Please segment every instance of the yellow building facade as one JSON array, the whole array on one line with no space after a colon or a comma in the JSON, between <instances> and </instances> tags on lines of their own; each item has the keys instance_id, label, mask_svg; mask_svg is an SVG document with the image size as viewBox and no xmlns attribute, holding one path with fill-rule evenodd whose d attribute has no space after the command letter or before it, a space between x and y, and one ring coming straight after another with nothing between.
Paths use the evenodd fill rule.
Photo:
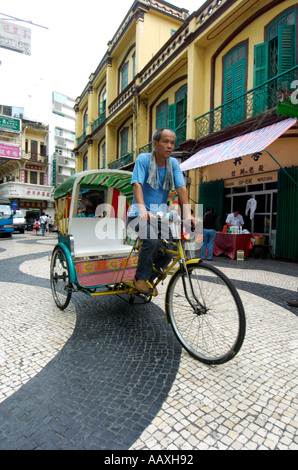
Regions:
<instances>
[{"instance_id":1,"label":"yellow building facade","mask_svg":"<svg viewBox=\"0 0 298 470\"><path fill-rule=\"evenodd\" d=\"M32 211L40 212L49 208L51 204L51 186L48 185L48 154L47 150L49 130L48 126L38 122L26 119L18 119L9 117L5 119L19 122L20 128L18 132L1 131L1 141L8 144L7 148L13 148L16 153L16 158L11 157L6 160L2 157L2 161L0 173L0 180L1 186L0 191L1 195L10 199L17 204L17 208L28 214Z\"/></svg>"},{"instance_id":2,"label":"yellow building facade","mask_svg":"<svg viewBox=\"0 0 298 470\"><path fill-rule=\"evenodd\" d=\"M135 1L108 46L108 50L76 102L76 142L77 170L100 168L131 169L139 153L151 151L151 136L156 127L168 127L175 130L177 137L175 154L184 161L200 150L279 122L287 117L276 114L276 110L280 101L295 95L298 77L298 55L297 32L298 3L292 0L207 0L197 11L189 15L187 11L162 1ZM266 243L271 245L273 253L282 258L298 259L294 241L286 248L285 225L293 238L297 231L297 206L290 201L298 199L297 187L298 141L296 123L267 148L268 152L247 156L241 158L194 168L186 173L191 202L214 206L219 216L219 230L224 226L226 215L237 206L245 218L245 225L250 232L264 235ZM246 202L251 197L257 198L258 208L253 221L244 215ZM286 217L281 193L289 193L287 206L292 208Z\"/></svg>"}]
</instances>

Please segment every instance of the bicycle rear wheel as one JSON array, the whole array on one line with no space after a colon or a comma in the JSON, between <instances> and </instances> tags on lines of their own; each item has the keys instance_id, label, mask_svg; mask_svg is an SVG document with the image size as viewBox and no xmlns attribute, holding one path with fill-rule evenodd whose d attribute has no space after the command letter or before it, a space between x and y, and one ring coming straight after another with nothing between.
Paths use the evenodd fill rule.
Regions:
<instances>
[{"instance_id":1,"label":"bicycle rear wheel","mask_svg":"<svg viewBox=\"0 0 298 470\"><path fill-rule=\"evenodd\" d=\"M241 348L245 335L245 313L240 297L232 283L223 273L213 266L194 261L187 264L188 275L179 270L174 274L169 283L166 295L166 314L177 338L184 348L194 357L204 363L211 364L222 364L232 359Z\"/></svg>"},{"instance_id":2,"label":"bicycle rear wheel","mask_svg":"<svg viewBox=\"0 0 298 470\"><path fill-rule=\"evenodd\" d=\"M57 306L63 311L68 305L70 301L71 297L71 285L70 281L69 268L66 256L64 252L60 247L56 247L53 252L51 260L50 277L50 281L53 297Z\"/></svg>"}]
</instances>

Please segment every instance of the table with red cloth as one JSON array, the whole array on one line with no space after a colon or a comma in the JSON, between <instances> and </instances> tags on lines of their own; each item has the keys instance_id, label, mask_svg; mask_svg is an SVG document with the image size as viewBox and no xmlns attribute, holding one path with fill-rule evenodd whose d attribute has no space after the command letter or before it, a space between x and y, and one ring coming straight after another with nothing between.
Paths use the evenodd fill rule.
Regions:
<instances>
[{"instance_id":1,"label":"table with red cloth","mask_svg":"<svg viewBox=\"0 0 298 470\"><path fill-rule=\"evenodd\" d=\"M250 240L252 236L251 234L235 234L220 232L216 232L216 236L215 238L213 254L217 256L224 254L228 256L232 259L236 259L237 255L237 250L244 250L244 257L247 258L249 254L249 250L251 246L251 242Z\"/></svg>"}]
</instances>

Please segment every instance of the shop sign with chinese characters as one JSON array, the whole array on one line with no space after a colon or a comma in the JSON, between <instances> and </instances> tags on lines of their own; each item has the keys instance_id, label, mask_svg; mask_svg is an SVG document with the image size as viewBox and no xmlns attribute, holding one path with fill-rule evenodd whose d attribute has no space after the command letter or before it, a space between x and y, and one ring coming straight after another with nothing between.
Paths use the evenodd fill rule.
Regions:
<instances>
[{"instance_id":1,"label":"shop sign with chinese characters","mask_svg":"<svg viewBox=\"0 0 298 470\"><path fill-rule=\"evenodd\" d=\"M7 131L18 132L22 131L21 130L21 120L17 118L13 118L11 117L0 115L0 128Z\"/></svg>"},{"instance_id":2,"label":"shop sign with chinese characters","mask_svg":"<svg viewBox=\"0 0 298 470\"><path fill-rule=\"evenodd\" d=\"M20 201L20 208L23 209L46 209L47 207L47 202L43 201L37 202L39 201Z\"/></svg>"},{"instance_id":3,"label":"shop sign with chinese characters","mask_svg":"<svg viewBox=\"0 0 298 470\"><path fill-rule=\"evenodd\" d=\"M12 146L8 145L0 144L0 157L3 157L13 159L20 159L20 147Z\"/></svg>"},{"instance_id":4,"label":"shop sign with chinese characters","mask_svg":"<svg viewBox=\"0 0 298 470\"><path fill-rule=\"evenodd\" d=\"M36 185L36 187L22 183L18 183L3 183L0 188L0 194L2 197L23 199L47 200L51 200L51 187L48 186Z\"/></svg>"},{"instance_id":5,"label":"shop sign with chinese characters","mask_svg":"<svg viewBox=\"0 0 298 470\"><path fill-rule=\"evenodd\" d=\"M7 21L0 21L0 47L15 51L27 55L31 55L31 29L23 27L17 24L14 24Z\"/></svg>"},{"instance_id":6,"label":"shop sign with chinese characters","mask_svg":"<svg viewBox=\"0 0 298 470\"><path fill-rule=\"evenodd\" d=\"M277 181L277 171L270 171L267 167L266 169L262 161L262 152L257 152L248 157L240 157L233 160L232 163L233 166L230 172L230 179L225 179L225 186L228 187L262 183L263 182Z\"/></svg>"}]
</instances>

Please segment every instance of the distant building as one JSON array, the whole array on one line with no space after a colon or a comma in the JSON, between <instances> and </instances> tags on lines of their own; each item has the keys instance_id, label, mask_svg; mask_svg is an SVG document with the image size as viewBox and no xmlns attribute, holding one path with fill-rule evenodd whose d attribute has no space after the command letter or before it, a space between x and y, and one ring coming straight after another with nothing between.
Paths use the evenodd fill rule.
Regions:
<instances>
[{"instance_id":1,"label":"distant building","mask_svg":"<svg viewBox=\"0 0 298 470\"><path fill-rule=\"evenodd\" d=\"M49 173L49 178L50 184L54 187L61 183L75 172L75 155L73 152L75 137L75 112L74 110L75 100L63 94L54 91L52 94L52 110L50 120L49 151L50 160Z\"/></svg>"},{"instance_id":2,"label":"distant building","mask_svg":"<svg viewBox=\"0 0 298 470\"><path fill-rule=\"evenodd\" d=\"M48 155L47 151L49 127L41 123L23 118L24 112L23 108L17 108L9 106L0 106L1 113L0 116L0 195L8 198L12 201L17 203L17 207L22 210L27 217L27 220L32 219L43 211L50 211L53 207L51 195L52 188L48 183L47 173L48 169Z\"/></svg>"},{"instance_id":3,"label":"distant building","mask_svg":"<svg viewBox=\"0 0 298 470\"><path fill-rule=\"evenodd\" d=\"M47 125L24 118L24 108L0 105L0 195L4 196L17 203L26 216L28 223L43 211L55 218L53 195L54 188L75 172L75 156L73 151L75 136L75 121L74 100L58 92L52 92L52 111Z\"/></svg>"}]
</instances>

